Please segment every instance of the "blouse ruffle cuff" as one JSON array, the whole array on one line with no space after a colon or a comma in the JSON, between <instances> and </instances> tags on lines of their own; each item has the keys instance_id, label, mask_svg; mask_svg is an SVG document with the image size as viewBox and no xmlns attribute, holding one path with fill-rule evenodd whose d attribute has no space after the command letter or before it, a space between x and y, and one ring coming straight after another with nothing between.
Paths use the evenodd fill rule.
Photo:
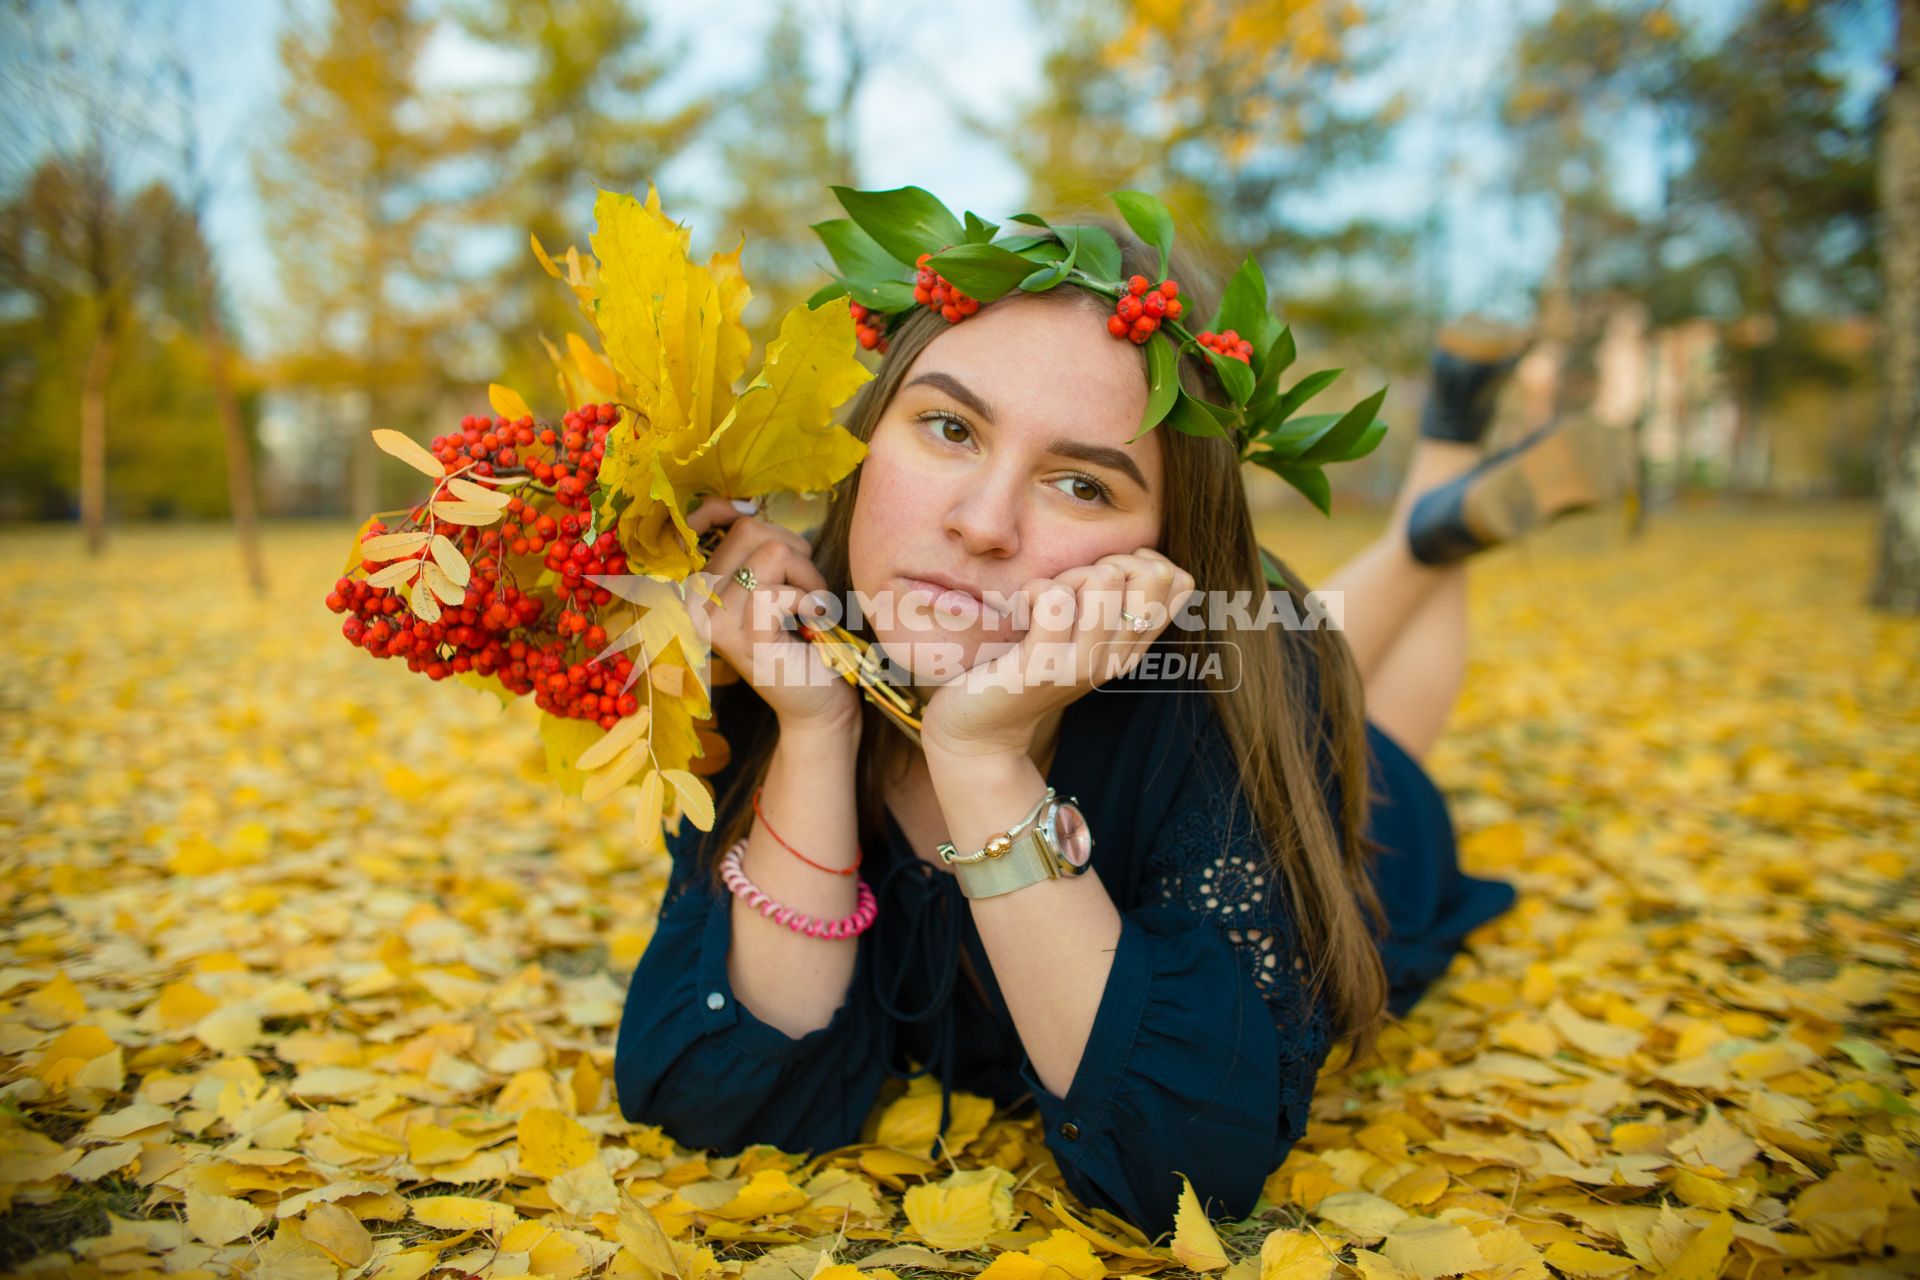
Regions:
<instances>
[{"instance_id":1,"label":"blouse ruffle cuff","mask_svg":"<svg viewBox=\"0 0 1920 1280\"><path fill-rule=\"evenodd\" d=\"M1283 1078L1283 1069L1302 1075L1309 1098L1319 1062L1287 1059L1268 1006L1245 973L1231 945L1213 923L1187 909L1153 905L1123 915L1119 945L1082 1059L1064 1098L1043 1086L1025 1054L1020 1069L1044 1119L1046 1140L1069 1188L1085 1203L1113 1211L1151 1234L1171 1230L1183 1172L1210 1215L1237 1219L1251 1212L1266 1179L1295 1138L1297 1117L1282 1096L1299 1092L1299 1082Z\"/></svg>"},{"instance_id":2,"label":"blouse ruffle cuff","mask_svg":"<svg viewBox=\"0 0 1920 1280\"><path fill-rule=\"evenodd\" d=\"M867 1064L877 1061L880 1050L871 1015L860 1000L868 947L860 947L849 993L825 1025L796 1038L759 1018L736 999L726 968L732 937L731 895L722 899L704 885L688 885L660 916L655 933L633 974L617 1038L614 1075L622 1115L635 1123L654 1123L686 1147L733 1151L755 1142L771 1142L787 1151L822 1150L855 1140L879 1082Z\"/></svg>"}]
</instances>

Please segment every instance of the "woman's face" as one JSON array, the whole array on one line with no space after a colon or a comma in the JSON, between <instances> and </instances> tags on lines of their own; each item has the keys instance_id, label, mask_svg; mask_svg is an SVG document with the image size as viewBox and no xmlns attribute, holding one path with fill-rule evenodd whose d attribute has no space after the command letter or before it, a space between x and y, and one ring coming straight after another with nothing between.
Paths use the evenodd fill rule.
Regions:
<instances>
[{"instance_id":1,"label":"woman's face","mask_svg":"<svg viewBox=\"0 0 1920 1280\"><path fill-rule=\"evenodd\" d=\"M1111 555L1157 545L1161 529L1164 471L1158 430L1132 442L1146 407L1147 391L1139 348L1114 338L1090 308L1018 296L985 308L937 336L918 355L872 433L851 524L849 555L852 582L872 630L893 661L936 683L1017 642L1021 633L997 602L1009 600L1029 583Z\"/></svg>"}]
</instances>

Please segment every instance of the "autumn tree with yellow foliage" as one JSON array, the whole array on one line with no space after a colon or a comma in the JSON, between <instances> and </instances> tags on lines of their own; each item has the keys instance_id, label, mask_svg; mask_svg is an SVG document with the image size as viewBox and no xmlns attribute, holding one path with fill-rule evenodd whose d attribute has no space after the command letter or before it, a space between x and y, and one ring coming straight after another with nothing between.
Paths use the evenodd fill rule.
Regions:
<instances>
[{"instance_id":1,"label":"autumn tree with yellow foliage","mask_svg":"<svg viewBox=\"0 0 1920 1280\"><path fill-rule=\"evenodd\" d=\"M973 127L1004 145L1028 178L1028 207L1063 211L1092 205L1108 189L1138 187L1159 191L1182 220L1182 235L1222 255L1251 253L1278 285L1290 320L1326 333L1380 335L1403 324L1407 300L1316 284L1311 295L1295 285L1307 267L1335 256L1340 275L1353 260L1400 257L1408 237L1365 215L1328 225L1303 218L1303 205L1332 178L1380 154L1400 107L1395 100L1368 109L1342 106L1334 90L1378 59L1357 40L1365 14L1346 0L1132 0L1117 6L1078 0L1042 0L1039 11L1055 34L1045 58L1042 94L1005 129L972 118Z\"/></svg>"},{"instance_id":2,"label":"autumn tree with yellow foliage","mask_svg":"<svg viewBox=\"0 0 1920 1280\"><path fill-rule=\"evenodd\" d=\"M282 306L274 322L281 385L322 396L346 443L347 488L352 506L363 511L377 506L378 455L367 442L365 427L411 428L421 424L445 381L446 348L471 297L462 286L440 225L446 193L432 184L460 133L457 120L422 92L418 62L435 26L407 0L329 0L320 18L294 23L279 42L286 82L277 137L256 155L256 172L277 267Z\"/></svg>"},{"instance_id":3,"label":"autumn tree with yellow foliage","mask_svg":"<svg viewBox=\"0 0 1920 1280\"><path fill-rule=\"evenodd\" d=\"M477 327L495 376L513 382L545 372L538 338L563 331L570 318L565 298L528 280L523 249L529 232L550 243L564 243L592 206L594 190L639 190L673 160L708 140L717 100L707 91L661 106L685 49L663 44L645 8L618 0L462 0L450 13L467 36L527 67L503 84L492 76L448 93L448 111L458 116L459 150L486 173L486 183L448 210L448 224L497 234L512 248L473 293L484 319Z\"/></svg>"},{"instance_id":4,"label":"autumn tree with yellow foliage","mask_svg":"<svg viewBox=\"0 0 1920 1280\"><path fill-rule=\"evenodd\" d=\"M838 214L827 187L853 181L852 156L836 139L833 114L813 100L819 84L810 69L806 45L807 26L789 0L783 0L767 33L755 77L732 96L719 148L728 187L714 225L723 245L745 237L744 264L754 278L758 296L746 315L749 329L757 332L813 291L822 272L821 255L810 224Z\"/></svg>"}]
</instances>

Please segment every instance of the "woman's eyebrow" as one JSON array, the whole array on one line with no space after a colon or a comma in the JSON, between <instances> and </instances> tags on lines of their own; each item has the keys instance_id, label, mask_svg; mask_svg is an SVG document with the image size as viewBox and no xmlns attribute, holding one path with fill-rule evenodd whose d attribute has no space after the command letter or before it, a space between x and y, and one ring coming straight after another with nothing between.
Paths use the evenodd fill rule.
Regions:
<instances>
[{"instance_id":1,"label":"woman's eyebrow","mask_svg":"<svg viewBox=\"0 0 1920 1280\"><path fill-rule=\"evenodd\" d=\"M1096 445L1067 438L1057 438L1049 444L1049 451L1054 454L1115 470L1129 477L1144 491L1147 487L1143 474L1133 459L1120 448Z\"/></svg>"},{"instance_id":2,"label":"woman's eyebrow","mask_svg":"<svg viewBox=\"0 0 1920 1280\"><path fill-rule=\"evenodd\" d=\"M1114 470L1128 477L1144 491L1147 487L1143 474L1133 459L1120 448L1096 445L1061 436L1049 444L1050 453ZM924 383L943 390L991 424L995 419L989 405L954 376L938 371L928 371L909 380L901 389Z\"/></svg>"},{"instance_id":3,"label":"woman's eyebrow","mask_svg":"<svg viewBox=\"0 0 1920 1280\"><path fill-rule=\"evenodd\" d=\"M904 385L908 387L923 383L942 389L990 423L994 421L994 414L986 402L957 379L943 372L929 371L915 377Z\"/></svg>"}]
</instances>

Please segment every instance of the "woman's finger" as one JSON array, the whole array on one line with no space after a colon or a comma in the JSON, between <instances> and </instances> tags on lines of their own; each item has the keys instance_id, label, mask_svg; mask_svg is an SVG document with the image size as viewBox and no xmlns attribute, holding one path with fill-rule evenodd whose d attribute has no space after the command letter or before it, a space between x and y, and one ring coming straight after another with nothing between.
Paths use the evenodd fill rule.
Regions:
<instances>
[{"instance_id":1,"label":"woman's finger","mask_svg":"<svg viewBox=\"0 0 1920 1280\"><path fill-rule=\"evenodd\" d=\"M735 569L727 574L716 593L723 609L737 610L750 601L755 593L791 588L795 599L826 590L825 578L814 564L783 541L767 540L752 550ZM750 590L742 576L750 578L754 585Z\"/></svg>"},{"instance_id":2,"label":"woman's finger","mask_svg":"<svg viewBox=\"0 0 1920 1280\"><path fill-rule=\"evenodd\" d=\"M718 495L710 495L686 516L687 523L696 535L703 534L714 528L724 527L745 516L755 515L758 509L757 505L750 500L737 500Z\"/></svg>"},{"instance_id":3,"label":"woman's finger","mask_svg":"<svg viewBox=\"0 0 1920 1280\"><path fill-rule=\"evenodd\" d=\"M708 558L704 571L719 577L731 574L763 545L778 541L771 526L753 517L738 516L729 526L719 545Z\"/></svg>"},{"instance_id":4,"label":"woman's finger","mask_svg":"<svg viewBox=\"0 0 1920 1280\"><path fill-rule=\"evenodd\" d=\"M1083 635L1098 633L1105 639L1126 627L1120 615L1125 606L1125 593L1129 575L1123 562L1117 562L1112 558L1106 558L1092 566L1078 593L1077 628Z\"/></svg>"},{"instance_id":5,"label":"woman's finger","mask_svg":"<svg viewBox=\"0 0 1920 1280\"><path fill-rule=\"evenodd\" d=\"M1128 576L1121 622L1123 638L1134 642L1142 648L1151 643L1168 621L1165 596L1171 577L1150 572Z\"/></svg>"},{"instance_id":6,"label":"woman's finger","mask_svg":"<svg viewBox=\"0 0 1920 1280\"><path fill-rule=\"evenodd\" d=\"M699 506L687 513L687 528L696 533L704 533L723 524L730 524L742 514L733 505L733 500L716 493L708 493Z\"/></svg>"}]
</instances>

